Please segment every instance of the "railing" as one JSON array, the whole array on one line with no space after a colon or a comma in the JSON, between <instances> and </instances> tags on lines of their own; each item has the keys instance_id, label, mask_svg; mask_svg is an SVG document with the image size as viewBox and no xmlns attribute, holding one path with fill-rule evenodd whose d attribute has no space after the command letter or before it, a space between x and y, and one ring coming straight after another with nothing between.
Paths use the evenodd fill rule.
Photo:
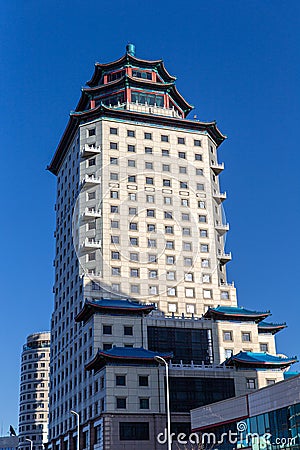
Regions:
<instances>
[{"instance_id":1,"label":"railing","mask_svg":"<svg viewBox=\"0 0 300 450\"><path fill-rule=\"evenodd\" d=\"M86 175L85 176L82 180L81 183L82 185L86 183L97 183L97 184L101 183L101 178L99 177L97 177Z\"/></svg>"},{"instance_id":2,"label":"railing","mask_svg":"<svg viewBox=\"0 0 300 450\"><path fill-rule=\"evenodd\" d=\"M210 365L204 364L204 362L200 365L195 364L192 360L190 364L184 364L181 360L179 364L175 364L170 361L169 366L170 369L184 369L184 370L188 369L192 370L195 369L214 370L225 370L223 371L230 370L234 370L234 367L229 367L221 364L217 365L212 364Z\"/></svg>"}]
</instances>

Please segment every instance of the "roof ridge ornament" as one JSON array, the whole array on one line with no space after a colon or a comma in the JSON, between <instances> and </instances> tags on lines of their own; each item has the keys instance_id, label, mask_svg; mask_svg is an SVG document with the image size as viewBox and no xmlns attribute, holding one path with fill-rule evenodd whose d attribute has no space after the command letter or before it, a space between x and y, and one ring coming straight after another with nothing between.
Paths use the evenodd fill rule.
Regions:
<instances>
[{"instance_id":1,"label":"roof ridge ornament","mask_svg":"<svg viewBox=\"0 0 300 450\"><path fill-rule=\"evenodd\" d=\"M126 46L126 53L132 56L135 56L135 45L131 43L128 43Z\"/></svg>"}]
</instances>

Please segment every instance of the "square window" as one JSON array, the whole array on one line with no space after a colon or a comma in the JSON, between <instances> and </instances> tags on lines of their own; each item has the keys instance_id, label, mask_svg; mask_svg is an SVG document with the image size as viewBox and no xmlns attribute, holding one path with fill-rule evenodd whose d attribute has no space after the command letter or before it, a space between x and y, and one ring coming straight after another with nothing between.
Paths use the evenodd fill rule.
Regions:
<instances>
[{"instance_id":1,"label":"square window","mask_svg":"<svg viewBox=\"0 0 300 450\"><path fill-rule=\"evenodd\" d=\"M128 200L132 201L136 201L137 199L137 194L135 193L129 193L128 196Z\"/></svg>"},{"instance_id":2,"label":"square window","mask_svg":"<svg viewBox=\"0 0 300 450\"><path fill-rule=\"evenodd\" d=\"M129 210L129 215L136 215L137 213L137 208L135 207L129 207L129 208L128 212Z\"/></svg>"},{"instance_id":3,"label":"square window","mask_svg":"<svg viewBox=\"0 0 300 450\"><path fill-rule=\"evenodd\" d=\"M179 144L180 144L184 145L185 143L185 138L181 137L178 137L178 141L177 139L178 143Z\"/></svg>"},{"instance_id":4,"label":"square window","mask_svg":"<svg viewBox=\"0 0 300 450\"><path fill-rule=\"evenodd\" d=\"M190 298L194 298L195 294L194 289L192 288L185 288L185 297Z\"/></svg>"},{"instance_id":5,"label":"square window","mask_svg":"<svg viewBox=\"0 0 300 450\"><path fill-rule=\"evenodd\" d=\"M97 253L93 252L89 254L88 257L88 261L92 261L96 260L96 254Z\"/></svg>"},{"instance_id":6,"label":"square window","mask_svg":"<svg viewBox=\"0 0 300 450\"><path fill-rule=\"evenodd\" d=\"M120 237L118 236L113 235L112 237L111 235L111 243L115 244L119 244L120 242Z\"/></svg>"},{"instance_id":7,"label":"square window","mask_svg":"<svg viewBox=\"0 0 300 450\"><path fill-rule=\"evenodd\" d=\"M205 283L211 283L211 276L208 274L203 274L202 277L202 282Z\"/></svg>"},{"instance_id":8,"label":"square window","mask_svg":"<svg viewBox=\"0 0 300 450\"><path fill-rule=\"evenodd\" d=\"M203 289L203 298L212 298L212 290L210 289Z\"/></svg>"},{"instance_id":9,"label":"square window","mask_svg":"<svg viewBox=\"0 0 300 450\"><path fill-rule=\"evenodd\" d=\"M206 208L206 204L205 201L201 200L202 201L198 201L198 207L202 209L205 209Z\"/></svg>"},{"instance_id":10,"label":"square window","mask_svg":"<svg viewBox=\"0 0 300 450\"><path fill-rule=\"evenodd\" d=\"M200 154L195 154L195 160L198 161L202 161L202 155Z\"/></svg>"},{"instance_id":11,"label":"square window","mask_svg":"<svg viewBox=\"0 0 300 450\"><path fill-rule=\"evenodd\" d=\"M247 388L250 389L255 389L256 387L255 379L249 378L247 380Z\"/></svg>"},{"instance_id":12,"label":"square window","mask_svg":"<svg viewBox=\"0 0 300 450\"><path fill-rule=\"evenodd\" d=\"M144 134L144 139L152 140L152 133L146 132Z\"/></svg>"},{"instance_id":13,"label":"square window","mask_svg":"<svg viewBox=\"0 0 300 450\"><path fill-rule=\"evenodd\" d=\"M119 221L117 220L111 220L111 228L119 228Z\"/></svg>"},{"instance_id":14,"label":"square window","mask_svg":"<svg viewBox=\"0 0 300 450\"><path fill-rule=\"evenodd\" d=\"M171 255L167 255L166 258L166 264L170 264L171 265L175 264L175 256Z\"/></svg>"},{"instance_id":15,"label":"square window","mask_svg":"<svg viewBox=\"0 0 300 450\"><path fill-rule=\"evenodd\" d=\"M112 335L112 325L103 325L103 334L108 335Z\"/></svg>"},{"instance_id":16,"label":"square window","mask_svg":"<svg viewBox=\"0 0 300 450\"><path fill-rule=\"evenodd\" d=\"M187 167L184 166L180 166L179 169L179 173L181 173L186 174L187 172Z\"/></svg>"},{"instance_id":17,"label":"square window","mask_svg":"<svg viewBox=\"0 0 300 450\"><path fill-rule=\"evenodd\" d=\"M198 218L199 222L202 223L206 223L207 221L207 216L205 215L199 215Z\"/></svg>"},{"instance_id":18,"label":"square window","mask_svg":"<svg viewBox=\"0 0 300 450\"><path fill-rule=\"evenodd\" d=\"M133 336L133 326L124 326L124 335L129 336Z\"/></svg>"},{"instance_id":19,"label":"square window","mask_svg":"<svg viewBox=\"0 0 300 450\"><path fill-rule=\"evenodd\" d=\"M141 398L139 399L140 401L140 409L148 409L150 408L149 399L150 398Z\"/></svg>"},{"instance_id":20,"label":"square window","mask_svg":"<svg viewBox=\"0 0 300 450\"><path fill-rule=\"evenodd\" d=\"M131 284L130 286L130 290L132 292L130 293L139 294L140 290L140 286L135 284Z\"/></svg>"},{"instance_id":21,"label":"square window","mask_svg":"<svg viewBox=\"0 0 300 450\"><path fill-rule=\"evenodd\" d=\"M153 209L147 209L147 213L146 211L147 217L155 217L155 210Z\"/></svg>"},{"instance_id":22,"label":"square window","mask_svg":"<svg viewBox=\"0 0 300 450\"><path fill-rule=\"evenodd\" d=\"M233 354L233 350L231 349L225 349L225 359L226 359L230 358Z\"/></svg>"},{"instance_id":23,"label":"square window","mask_svg":"<svg viewBox=\"0 0 300 450\"><path fill-rule=\"evenodd\" d=\"M200 229L199 231L200 237L208 237L208 230L204 229Z\"/></svg>"},{"instance_id":24,"label":"square window","mask_svg":"<svg viewBox=\"0 0 300 450\"><path fill-rule=\"evenodd\" d=\"M147 224L147 231L150 232L155 232L156 230L156 225L154 224Z\"/></svg>"},{"instance_id":25,"label":"square window","mask_svg":"<svg viewBox=\"0 0 300 450\"><path fill-rule=\"evenodd\" d=\"M168 312L174 313L177 312L177 304L175 303L169 303L168 306Z\"/></svg>"},{"instance_id":26,"label":"square window","mask_svg":"<svg viewBox=\"0 0 300 450\"><path fill-rule=\"evenodd\" d=\"M185 221L189 221L190 219L190 215L186 213L182 213L182 220Z\"/></svg>"},{"instance_id":27,"label":"square window","mask_svg":"<svg viewBox=\"0 0 300 450\"><path fill-rule=\"evenodd\" d=\"M148 239L148 248L155 248L157 247L157 243L156 239Z\"/></svg>"},{"instance_id":28,"label":"square window","mask_svg":"<svg viewBox=\"0 0 300 450\"><path fill-rule=\"evenodd\" d=\"M139 375L139 386L140 386L144 387L149 386L149 379L148 375Z\"/></svg>"},{"instance_id":29,"label":"square window","mask_svg":"<svg viewBox=\"0 0 300 450\"><path fill-rule=\"evenodd\" d=\"M110 157L110 164L113 165L118 165L118 158L114 157Z\"/></svg>"},{"instance_id":30,"label":"square window","mask_svg":"<svg viewBox=\"0 0 300 450\"><path fill-rule=\"evenodd\" d=\"M119 260L120 258L120 253L115 251L112 251L111 254L111 259L114 260Z\"/></svg>"},{"instance_id":31,"label":"square window","mask_svg":"<svg viewBox=\"0 0 300 450\"><path fill-rule=\"evenodd\" d=\"M168 204L168 205L172 204L172 198L170 197L164 197L164 204Z\"/></svg>"},{"instance_id":32,"label":"square window","mask_svg":"<svg viewBox=\"0 0 300 450\"><path fill-rule=\"evenodd\" d=\"M184 280L188 282L193 282L194 279L193 274L194 273L185 273L184 276Z\"/></svg>"},{"instance_id":33,"label":"square window","mask_svg":"<svg viewBox=\"0 0 300 450\"><path fill-rule=\"evenodd\" d=\"M201 262L201 267L204 268L208 268L210 267L210 263L209 259L202 259Z\"/></svg>"},{"instance_id":34,"label":"square window","mask_svg":"<svg viewBox=\"0 0 300 450\"><path fill-rule=\"evenodd\" d=\"M116 386L126 386L126 375L116 375Z\"/></svg>"},{"instance_id":35,"label":"square window","mask_svg":"<svg viewBox=\"0 0 300 450\"><path fill-rule=\"evenodd\" d=\"M151 177L146 177L146 184L154 185L152 184L154 184L154 179Z\"/></svg>"},{"instance_id":36,"label":"square window","mask_svg":"<svg viewBox=\"0 0 300 450\"><path fill-rule=\"evenodd\" d=\"M119 198L119 192L117 191L111 191L110 196L111 198L115 199Z\"/></svg>"},{"instance_id":37,"label":"square window","mask_svg":"<svg viewBox=\"0 0 300 450\"><path fill-rule=\"evenodd\" d=\"M184 152L178 152L178 157L182 159L186 159L186 153Z\"/></svg>"},{"instance_id":38,"label":"square window","mask_svg":"<svg viewBox=\"0 0 300 450\"><path fill-rule=\"evenodd\" d=\"M164 211L164 218L167 219L173 219L173 213L170 211Z\"/></svg>"},{"instance_id":39,"label":"square window","mask_svg":"<svg viewBox=\"0 0 300 450\"><path fill-rule=\"evenodd\" d=\"M132 246L136 246L140 245L138 243L138 238L136 237L130 237L129 239L131 247Z\"/></svg>"},{"instance_id":40,"label":"square window","mask_svg":"<svg viewBox=\"0 0 300 450\"><path fill-rule=\"evenodd\" d=\"M151 162L145 162L145 168L148 169L153 169L153 163Z\"/></svg>"},{"instance_id":41,"label":"square window","mask_svg":"<svg viewBox=\"0 0 300 450\"><path fill-rule=\"evenodd\" d=\"M200 251L203 252L209 252L209 248L208 244L200 244Z\"/></svg>"},{"instance_id":42,"label":"square window","mask_svg":"<svg viewBox=\"0 0 300 450\"><path fill-rule=\"evenodd\" d=\"M146 195L146 201L149 203L154 203L155 201L155 199L153 195Z\"/></svg>"},{"instance_id":43,"label":"square window","mask_svg":"<svg viewBox=\"0 0 300 450\"><path fill-rule=\"evenodd\" d=\"M136 167L136 161L134 160L128 160L128 167Z\"/></svg>"},{"instance_id":44,"label":"square window","mask_svg":"<svg viewBox=\"0 0 300 450\"><path fill-rule=\"evenodd\" d=\"M274 379L267 379L266 382L267 386L272 385L276 383L276 380Z\"/></svg>"},{"instance_id":45,"label":"square window","mask_svg":"<svg viewBox=\"0 0 300 450\"><path fill-rule=\"evenodd\" d=\"M199 191L204 191L204 184L202 183L197 183L196 185L196 189Z\"/></svg>"},{"instance_id":46,"label":"square window","mask_svg":"<svg viewBox=\"0 0 300 450\"><path fill-rule=\"evenodd\" d=\"M162 149L162 156L164 156L169 157L170 153L169 150L165 149Z\"/></svg>"},{"instance_id":47,"label":"square window","mask_svg":"<svg viewBox=\"0 0 300 450\"><path fill-rule=\"evenodd\" d=\"M96 158L91 158L93 159L89 159L88 162L89 167L97 165L96 164Z\"/></svg>"},{"instance_id":48,"label":"square window","mask_svg":"<svg viewBox=\"0 0 300 450\"><path fill-rule=\"evenodd\" d=\"M94 191L90 192L88 194L88 200L92 200L96 198L96 192Z\"/></svg>"},{"instance_id":49,"label":"square window","mask_svg":"<svg viewBox=\"0 0 300 450\"><path fill-rule=\"evenodd\" d=\"M163 164L162 166L162 170L168 172L170 171L170 165L168 164ZM170 181L169 179L168 181Z\"/></svg>"},{"instance_id":50,"label":"square window","mask_svg":"<svg viewBox=\"0 0 300 450\"><path fill-rule=\"evenodd\" d=\"M127 130L127 136L130 137L135 137L135 131L133 130Z\"/></svg>"},{"instance_id":51,"label":"square window","mask_svg":"<svg viewBox=\"0 0 300 450\"><path fill-rule=\"evenodd\" d=\"M88 230L91 230L96 229L96 222L94 221L90 221L92 222L88 222Z\"/></svg>"},{"instance_id":52,"label":"square window","mask_svg":"<svg viewBox=\"0 0 300 450\"><path fill-rule=\"evenodd\" d=\"M133 268L131 269L130 270L130 277L139 277L139 269Z\"/></svg>"},{"instance_id":53,"label":"square window","mask_svg":"<svg viewBox=\"0 0 300 450\"><path fill-rule=\"evenodd\" d=\"M112 267L111 272L113 277L114 276L120 276L121 274L121 268L119 267Z\"/></svg>"},{"instance_id":54,"label":"square window","mask_svg":"<svg viewBox=\"0 0 300 450\"><path fill-rule=\"evenodd\" d=\"M110 180L118 180L119 178L119 174L117 173L110 173Z\"/></svg>"},{"instance_id":55,"label":"square window","mask_svg":"<svg viewBox=\"0 0 300 450\"><path fill-rule=\"evenodd\" d=\"M169 142L169 136L167 135L161 135L161 142Z\"/></svg>"},{"instance_id":56,"label":"square window","mask_svg":"<svg viewBox=\"0 0 300 450\"><path fill-rule=\"evenodd\" d=\"M163 186L167 187L171 187L171 180L169 179L163 179Z\"/></svg>"},{"instance_id":57,"label":"square window","mask_svg":"<svg viewBox=\"0 0 300 450\"><path fill-rule=\"evenodd\" d=\"M195 312L195 305L193 304L187 304L186 307L186 312L189 314L194 314Z\"/></svg>"},{"instance_id":58,"label":"square window","mask_svg":"<svg viewBox=\"0 0 300 450\"><path fill-rule=\"evenodd\" d=\"M132 230L137 231L138 229L138 223L132 222L130 222L129 225L129 229Z\"/></svg>"},{"instance_id":59,"label":"square window","mask_svg":"<svg viewBox=\"0 0 300 450\"><path fill-rule=\"evenodd\" d=\"M184 258L184 266L191 267L193 264L193 259L191 258Z\"/></svg>"},{"instance_id":60,"label":"square window","mask_svg":"<svg viewBox=\"0 0 300 450\"><path fill-rule=\"evenodd\" d=\"M186 182L180 182L180 188L183 189L187 189L188 187L188 183Z\"/></svg>"},{"instance_id":61,"label":"square window","mask_svg":"<svg viewBox=\"0 0 300 450\"><path fill-rule=\"evenodd\" d=\"M229 292L227 291L221 291L221 299L228 300L229 300Z\"/></svg>"},{"instance_id":62,"label":"square window","mask_svg":"<svg viewBox=\"0 0 300 450\"><path fill-rule=\"evenodd\" d=\"M242 341L245 342L251 342L251 334L248 332L242 332Z\"/></svg>"},{"instance_id":63,"label":"square window","mask_svg":"<svg viewBox=\"0 0 300 450\"><path fill-rule=\"evenodd\" d=\"M181 199L181 206L189 207L189 200L187 199Z\"/></svg>"},{"instance_id":64,"label":"square window","mask_svg":"<svg viewBox=\"0 0 300 450\"><path fill-rule=\"evenodd\" d=\"M110 142L110 149L115 150L119 149L118 148L118 143L114 142Z\"/></svg>"},{"instance_id":65,"label":"square window","mask_svg":"<svg viewBox=\"0 0 300 450\"><path fill-rule=\"evenodd\" d=\"M153 153L153 149L149 147L145 147L145 154L152 154Z\"/></svg>"},{"instance_id":66,"label":"square window","mask_svg":"<svg viewBox=\"0 0 300 450\"><path fill-rule=\"evenodd\" d=\"M151 277L152 279L155 278L155 280L158 276L158 271L156 270L149 270L148 274L150 279Z\"/></svg>"},{"instance_id":67,"label":"square window","mask_svg":"<svg viewBox=\"0 0 300 450\"><path fill-rule=\"evenodd\" d=\"M190 242L183 242L183 250L186 251L192 251L192 243Z\"/></svg>"},{"instance_id":68,"label":"square window","mask_svg":"<svg viewBox=\"0 0 300 450\"><path fill-rule=\"evenodd\" d=\"M96 129L94 128L90 129L88 131L88 137L95 136L96 134Z\"/></svg>"},{"instance_id":69,"label":"square window","mask_svg":"<svg viewBox=\"0 0 300 450\"><path fill-rule=\"evenodd\" d=\"M183 227L182 230L182 235L185 236L190 236L191 234L191 229L189 228Z\"/></svg>"},{"instance_id":70,"label":"square window","mask_svg":"<svg viewBox=\"0 0 300 450\"><path fill-rule=\"evenodd\" d=\"M173 226L165 226L165 233L168 234L174 234L174 231Z\"/></svg>"},{"instance_id":71,"label":"square window","mask_svg":"<svg viewBox=\"0 0 300 450\"><path fill-rule=\"evenodd\" d=\"M133 261L137 261L135 262L139 261L139 254L134 252L131 252L130 255L130 260Z\"/></svg>"},{"instance_id":72,"label":"square window","mask_svg":"<svg viewBox=\"0 0 300 450\"><path fill-rule=\"evenodd\" d=\"M167 280L171 280L172 281L176 279L176 272L174 271L167 271L166 276Z\"/></svg>"},{"instance_id":73,"label":"square window","mask_svg":"<svg viewBox=\"0 0 300 450\"><path fill-rule=\"evenodd\" d=\"M198 140L194 139L194 146L201 147L201 140Z\"/></svg>"},{"instance_id":74,"label":"square window","mask_svg":"<svg viewBox=\"0 0 300 450\"><path fill-rule=\"evenodd\" d=\"M151 263L156 263L157 261L157 255L155 254L149 254L148 257L148 261Z\"/></svg>"},{"instance_id":75,"label":"square window","mask_svg":"<svg viewBox=\"0 0 300 450\"><path fill-rule=\"evenodd\" d=\"M165 247L167 248L165 249L173 249L175 248L175 244L174 241L166 241Z\"/></svg>"},{"instance_id":76,"label":"square window","mask_svg":"<svg viewBox=\"0 0 300 450\"><path fill-rule=\"evenodd\" d=\"M116 400L116 408L119 409L126 409L126 398L124 397L117 397Z\"/></svg>"},{"instance_id":77,"label":"square window","mask_svg":"<svg viewBox=\"0 0 300 450\"><path fill-rule=\"evenodd\" d=\"M136 152L135 145L129 144L128 144L127 148L128 152Z\"/></svg>"},{"instance_id":78,"label":"square window","mask_svg":"<svg viewBox=\"0 0 300 450\"><path fill-rule=\"evenodd\" d=\"M128 176L128 182L131 183L135 183L136 181L136 176L132 175Z\"/></svg>"},{"instance_id":79,"label":"square window","mask_svg":"<svg viewBox=\"0 0 300 450\"><path fill-rule=\"evenodd\" d=\"M196 171L196 176L203 176L203 169L197 168Z\"/></svg>"},{"instance_id":80,"label":"square window","mask_svg":"<svg viewBox=\"0 0 300 450\"><path fill-rule=\"evenodd\" d=\"M268 344L266 343L260 343L260 351L263 352L268 352Z\"/></svg>"},{"instance_id":81,"label":"square window","mask_svg":"<svg viewBox=\"0 0 300 450\"><path fill-rule=\"evenodd\" d=\"M119 207L115 205L111 205L110 208L110 212L113 213L118 213L119 211Z\"/></svg>"},{"instance_id":82,"label":"square window","mask_svg":"<svg viewBox=\"0 0 300 450\"><path fill-rule=\"evenodd\" d=\"M158 286L149 286L149 294L152 295L157 295L158 293Z\"/></svg>"},{"instance_id":83,"label":"square window","mask_svg":"<svg viewBox=\"0 0 300 450\"><path fill-rule=\"evenodd\" d=\"M111 127L110 130L110 134L113 135L117 135L118 133L118 129L116 128Z\"/></svg>"},{"instance_id":84,"label":"square window","mask_svg":"<svg viewBox=\"0 0 300 450\"><path fill-rule=\"evenodd\" d=\"M230 331L223 331L223 340L226 341L232 341L232 332Z\"/></svg>"}]
</instances>

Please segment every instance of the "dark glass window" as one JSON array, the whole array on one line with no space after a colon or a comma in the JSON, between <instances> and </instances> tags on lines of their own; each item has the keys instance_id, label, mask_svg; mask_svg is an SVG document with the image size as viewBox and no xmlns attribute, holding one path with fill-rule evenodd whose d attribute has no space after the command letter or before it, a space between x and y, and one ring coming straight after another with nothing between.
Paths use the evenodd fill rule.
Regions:
<instances>
[{"instance_id":1,"label":"dark glass window","mask_svg":"<svg viewBox=\"0 0 300 450\"><path fill-rule=\"evenodd\" d=\"M187 412L194 408L202 406L229 398L235 396L234 379L216 378L170 377L170 409L174 412Z\"/></svg>"},{"instance_id":2,"label":"dark glass window","mask_svg":"<svg viewBox=\"0 0 300 450\"><path fill-rule=\"evenodd\" d=\"M103 334L111 335L112 333L112 325L103 325Z\"/></svg>"},{"instance_id":3,"label":"dark glass window","mask_svg":"<svg viewBox=\"0 0 300 450\"><path fill-rule=\"evenodd\" d=\"M135 137L135 131L133 130L127 130L127 136L130 137Z\"/></svg>"},{"instance_id":4,"label":"dark glass window","mask_svg":"<svg viewBox=\"0 0 300 450\"><path fill-rule=\"evenodd\" d=\"M136 70L132 70L132 76L134 77L141 78L149 80L152 80L152 76L151 72L140 71Z\"/></svg>"},{"instance_id":5,"label":"dark glass window","mask_svg":"<svg viewBox=\"0 0 300 450\"><path fill-rule=\"evenodd\" d=\"M116 385L119 386L126 386L126 376L124 375L116 375Z\"/></svg>"},{"instance_id":6,"label":"dark glass window","mask_svg":"<svg viewBox=\"0 0 300 450\"><path fill-rule=\"evenodd\" d=\"M117 397L116 400L116 405L117 409L126 409L126 398L124 397Z\"/></svg>"},{"instance_id":7,"label":"dark glass window","mask_svg":"<svg viewBox=\"0 0 300 450\"><path fill-rule=\"evenodd\" d=\"M107 77L107 81L110 82L114 81L121 78L123 76L124 72L124 70L122 70L120 71L108 74Z\"/></svg>"},{"instance_id":8,"label":"dark glass window","mask_svg":"<svg viewBox=\"0 0 300 450\"><path fill-rule=\"evenodd\" d=\"M139 440L149 440L149 423L147 422L120 422L119 425L119 439L122 440L130 440L134 441Z\"/></svg>"},{"instance_id":9,"label":"dark glass window","mask_svg":"<svg viewBox=\"0 0 300 450\"><path fill-rule=\"evenodd\" d=\"M149 384L148 376L140 375L139 378L139 386L148 386Z\"/></svg>"},{"instance_id":10,"label":"dark glass window","mask_svg":"<svg viewBox=\"0 0 300 450\"><path fill-rule=\"evenodd\" d=\"M175 356L171 359L175 363L180 363L180 361L187 364L192 361L196 364L202 364L203 361L206 365L212 363L212 357L210 356L212 353L211 344L211 330L206 330L182 329L171 327L162 328L162 327L149 326L147 329L148 337L148 346L149 350L159 352L167 352L172 351Z\"/></svg>"},{"instance_id":11,"label":"dark glass window","mask_svg":"<svg viewBox=\"0 0 300 450\"><path fill-rule=\"evenodd\" d=\"M133 327L131 326L124 326L124 335L131 336L133 335Z\"/></svg>"},{"instance_id":12,"label":"dark glass window","mask_svg":"<svg viewBox=\"0 0 300 450\"><path fill-rule=\"evenodd\" d=\"M138 92L132 91L131 96L131 100L133 103L146 104L150 106L154 106L155 105L159 107L163 107L164 105L164 99L163 95L153 94L148 93L144 92Z\"/></svg>"},{"instance_id":13,"label":"dark glass window","mask_svg":"<svg viewBox=\"0 0 300 450\"><path fill-rule=\"evenodd\" d=\"M150 405L149 398L140 398L140 409L149 409Z\"/></svg>"}]
</instances>

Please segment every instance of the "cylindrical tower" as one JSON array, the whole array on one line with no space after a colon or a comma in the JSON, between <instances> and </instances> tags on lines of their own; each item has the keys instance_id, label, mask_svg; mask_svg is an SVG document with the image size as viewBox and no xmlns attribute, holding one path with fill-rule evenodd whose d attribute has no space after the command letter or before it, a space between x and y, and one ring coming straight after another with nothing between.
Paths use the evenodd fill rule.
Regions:
<instances>
[{"instance_id":1,"label":"cylindrical tower","mask_svg":"<svg viewBox=\"0 0 300 450\"><path fill-rule=\"evenodd\" d=\"M20 394L19 415L19 450L43 450L43 443L47 441L48 429L49 386L50 337L50 332L38 332L28 336L23 348L21 360Z\"/></svg>"}]
</instances>

